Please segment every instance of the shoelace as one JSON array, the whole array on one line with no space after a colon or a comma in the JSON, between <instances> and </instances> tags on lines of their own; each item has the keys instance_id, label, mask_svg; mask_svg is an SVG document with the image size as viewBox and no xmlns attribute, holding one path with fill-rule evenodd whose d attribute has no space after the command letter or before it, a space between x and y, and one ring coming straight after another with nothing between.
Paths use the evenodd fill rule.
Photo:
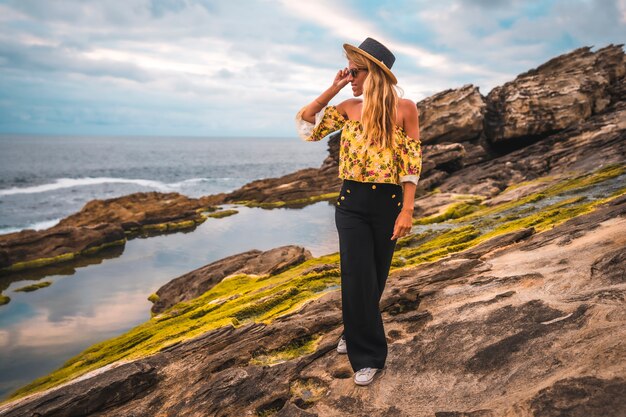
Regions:
<instances>
[{"instance_id":1,"label":"shoelace","mask_svg":"<svg viewBox=\"0 0 626 417\"><path fill-rule=\"evenodd\" d=\"M358 371L358 373L362 375L367 374L369 376L370 372L371 374L373 370L373 368L367 367L368 368L364 368Z\"/></svg>"}]
</instances>

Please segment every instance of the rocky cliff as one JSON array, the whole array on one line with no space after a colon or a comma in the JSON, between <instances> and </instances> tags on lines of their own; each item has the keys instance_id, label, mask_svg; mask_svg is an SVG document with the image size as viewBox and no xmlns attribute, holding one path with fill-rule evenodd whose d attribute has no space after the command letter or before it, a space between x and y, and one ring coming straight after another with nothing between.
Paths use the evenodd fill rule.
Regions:
<instances>
[{"instance_id":1,"label":"rocky cliff","mask_svg":"<svg viewBox=\"0 0 626 417\"><path fill-rule=\"evenodd\" d=\"M315 416L621 416L626 406L626 302L626 60L620 44L593 51L585 47L557 57L483 96L472 85L445 91L420 102L425 168L417 197L413 233L399 241L381 305L390 350L386 368L369 387L355 387L348 359L334 350L342 329L338 254L312 258L304 248L283 248L272 254L246 253L208 265L174 280L159 290L165 304L155 306L153 319L123 335L88 349L62 368L15 393L13 401L0 406L0 416L48 415ZM218 199L272 204L283 189L287 202L326 199L337 184L306 170L278 179L262 180ZM336 155L331 154L317 174L333 170ZM295 193L309 184L308 195Z\"/></svg>"},{"instance_id":2,"label":"rocky cliff","mask_svg":"<svg viewBox=\"0 0 626 417\"><path fill-rule=\"evenodd\" d=\"M586 142L573 151L553 148L552 144L546 144L546 160L508 161L505 170L501 169L499 156L544 139L560 140L586 132L594 132L594 137L588 134L589 141L596 141L595 135L601 135L600 147L608 134L613 137L623 129L623 114L614 111L623 104L626 91L624 54L621 45L610 45L593 52L587 46L557 57L503 85L495 88L485 97L472 85L446 90L418 102L424 160L417 195L424 195L437 187L453 189L459 185L453 181L472 174L467 168L482 170L484 162L493 160L498 173L481 174L485 182L472 181L472 192L489 197L515 183L567 167L577 159L592 156L604 162L620 161L623 155L581 154L588 151ZM41 231L28 230L0 236L0 274L76 260L85 254L92 254L113 245L124 245L126 239L119 239L122 231L129 237L191 230L206 219L205 212L217 210L215 206L224 203L234 203L271 208L285 206L300 207L322 200L331 200L337 196L341 181L337 176L339 144L338 133L328 138L329 155L318 169L311 168L298 171L282 177L256 180L232 192L192 199L176 193L138 193L114 199L91 201L79 212L63 220L55 227ZM78 244L75 235L89 236ZM568 158L570 162L563 164L554 158ZM604 113L607 119L589 119ZM452 177L460 169L461 175Z\"/></svg>"}]
</instances>

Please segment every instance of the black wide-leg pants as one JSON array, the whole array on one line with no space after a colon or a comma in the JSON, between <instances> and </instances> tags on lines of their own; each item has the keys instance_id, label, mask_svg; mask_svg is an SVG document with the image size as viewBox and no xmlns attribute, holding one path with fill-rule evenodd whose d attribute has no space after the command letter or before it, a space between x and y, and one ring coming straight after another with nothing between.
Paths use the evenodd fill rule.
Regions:
<instances>
[{"instance_id":1,"label":"black wide-leg pants","mask_svg":"<svg viewBox=\"0 0 626 417\"><path fill-rule=\"evenodd\" d=\"M396 219L402 208L402 187L396 184L359 182L344 179L339 196L335 204L335 221L339 236L342 304L342 315L349 360L354 371L367 367L383 369L387 356L387 344L379 304L387 279L395 246L397 240L391 240Z\"/></svg>"}]
</instances>

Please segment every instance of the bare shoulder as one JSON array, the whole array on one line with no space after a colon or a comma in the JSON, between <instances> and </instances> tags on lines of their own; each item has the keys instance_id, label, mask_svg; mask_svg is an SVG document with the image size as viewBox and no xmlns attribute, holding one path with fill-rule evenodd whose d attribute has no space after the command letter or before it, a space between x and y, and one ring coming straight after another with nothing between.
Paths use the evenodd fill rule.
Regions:
<instances>
[{"instance_id":1,"label":"bare shoulder","mask_svg":"<svg viewBox=\"0 0 626 417\"><path fill-rule=\"evenodd\" d=\"M398 102L398 106L404 118L411 115L414 114L419 114L419 111L417 107L416 103L409 99L401 98L400 98Z\"/></svg>"},{"instance_id":2,"label":"bare shoulder","mask_svg":"<svg viewBox=\"0 0 626 417\"><path fill-rule=\"evenodd\" d=\"M407 99L401 99L399 102L399 111L402 116L402 126L406 133L409 138L419 141L420 137L419 126L419 111L416 104L412 101Z\"/></svg>"},{"instance_id":3,"label":"bare shoulder","mask_svg":"<svg viewBox=\"0 0 626 417\"><path fill-rule=\"evenodd\" d=\"M362 100L354 98L350 98L352 99L347 99L340 103L336 106L337 109L342 115L347 117L349 113L351 113L352 109L361 104Z\"/></svg>"}]
</instances>

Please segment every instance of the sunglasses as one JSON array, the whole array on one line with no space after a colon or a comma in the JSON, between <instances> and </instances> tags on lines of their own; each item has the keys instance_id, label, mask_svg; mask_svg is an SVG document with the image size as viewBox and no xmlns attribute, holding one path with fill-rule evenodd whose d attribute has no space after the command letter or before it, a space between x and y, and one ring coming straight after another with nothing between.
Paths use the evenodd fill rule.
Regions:
<instances>
[{"instance_id":1,"label":"sunglasses","mask_svg":"<svg viewBox=\"0 0 626 417\"><path fill-rule=\"evenodd\" d=\"M353 68L348 70L349 74L354 78L356 78L358 75L359 71L366 71L367 73L368 69L366 68Z\"/></svg>"}]
</instances>

